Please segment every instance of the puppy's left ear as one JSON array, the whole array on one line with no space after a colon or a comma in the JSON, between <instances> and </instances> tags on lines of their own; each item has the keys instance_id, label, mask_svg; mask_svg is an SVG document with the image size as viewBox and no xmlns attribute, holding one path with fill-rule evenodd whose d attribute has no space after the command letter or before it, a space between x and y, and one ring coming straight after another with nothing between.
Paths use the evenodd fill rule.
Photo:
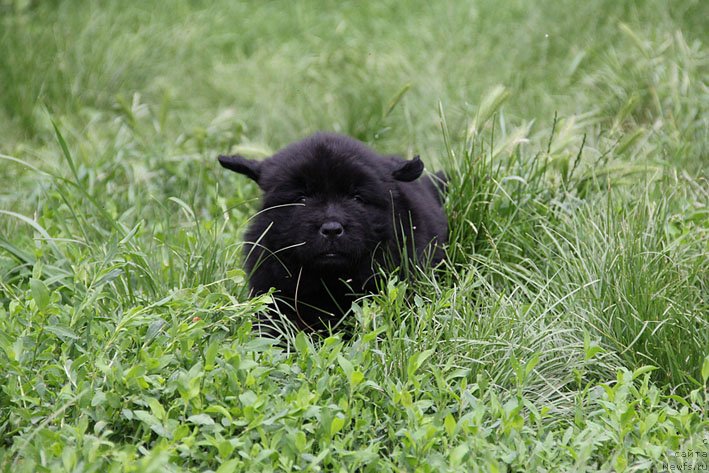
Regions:
<instances>
[{"instance_id":1,"label":"puppy's left ear","mask_svg":"<svg viewBox=\"0 0 709 473\"><path fill-rule=\"evenodd\" d=\"M424 165L419 156L415 156L412 160L406 161L400 164L398 163L392 173L392 177L396 180L406 182L414 181L416 179L420 177L424 169Z\"/></svg>"},{"instance_id":2,"label":"puppy's left ear","mask_svg":"<svg viewBox=\"0 0 709 473\"><path fill-rule=\"evenodd\" d=\"M248 159L238 155L225 156L223 155L218 157L219 163L225 168L244 175L258 183L260 178L262 162Z\"/></svg>"}]
</instances>

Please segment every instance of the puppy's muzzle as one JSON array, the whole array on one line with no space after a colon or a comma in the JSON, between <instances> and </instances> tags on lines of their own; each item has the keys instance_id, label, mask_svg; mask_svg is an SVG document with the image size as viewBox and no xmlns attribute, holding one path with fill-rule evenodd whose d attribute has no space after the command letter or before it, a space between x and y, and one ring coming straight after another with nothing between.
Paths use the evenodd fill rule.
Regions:
<instances>
[{"instance_id":1,"label":"puppy's muzzle","mask_svg":"<svg viewBox=\"0 0 709 473\"><path fill-rule=\"evenodd\" d=\"M344 234L344 229L342 225L338 222L334 221L330 221L322 224L319 230L321 236L330 240L336 240Z\"/></svg>"}]
</instances>

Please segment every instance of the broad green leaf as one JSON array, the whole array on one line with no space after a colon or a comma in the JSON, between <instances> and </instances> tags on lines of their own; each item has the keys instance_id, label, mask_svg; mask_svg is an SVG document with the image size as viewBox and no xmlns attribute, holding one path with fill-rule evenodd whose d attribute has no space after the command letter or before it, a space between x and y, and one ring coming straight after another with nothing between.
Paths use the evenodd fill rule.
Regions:
<instances>
[{"instance_id":1,"label":"broad green leaf","mask_svg":"<svg viewBox=\"0 0 709 473\"><path fill-rule=\"evenodd\" d=\"M76 340L80 337L73 331L69 327L56 325L48 325L44 327L46 331L54 334L63 339L69 339Z\"/></svg>"},{"instance_id":2,"label":"broad green leaf","mask_svg":"<svg viewBox=\"0 0 709 473\"><path fill-rule=\"evenodd\" d=\"M338 355L337 360L344 373L348 379L349 380L354 370L352 363L341 355Z\"/></svg>"},{"instance_id":3,"label":"broad green leaf","mask_svg":"<svg viewBox=\"0 0 709 473\"><path fill-rule=\"evenodd\" d=\"M434 349L431 349L412 355L409 359L407 372L410 378L412 378L418 370L429 357L434 353Z\"/></svg>"},{"instance_id":4,"label":"broad green leaf","mask_svg":"<svg viewBox=\"0 0 709 473\"><path fill-rule=\"evenodd\" d=\"M163 421L167 418L166 412L164 408L160 402L155 398L152 397L148 399L148 404L150 408L153 415L157 418Z\"/></svg>"},{"instance_id":5,"label":"broad green leaf","mask_svg":"<svg viewBox=\"0 0 709 473\"><path fill-rule=\"evenodd\" d=\"M540 353L536 352L527 362L525 366L525 376L528 376L537 365L539 363L540 357Z\"/></svg>"},{"instance_id":6,"label":"broad green leaf","mask_svg":"<svg viewBox=\"0 0 709 473\"><path fill-rule=\"evenodd\" d=\"M453 465L457 465L461 464L464 458L469 451L469 447L464 444L460 444L453 449L450 454L450 460Z\"/></svg>"},{"instance_id":7,"label":"broad green leaf","mask_svg":"<svg viewBox=\"0 0 709 473\"><path fill-rule=\"evenodd\" d=\"M354 370L349 377L349 381L351 385L352 389L353 388L360 384L364 379L364 375L361 371L357 370Z\"/></svg>"},{"instance_id":8,"label":"broad green leaf","mask_svg":"<svg viewBox=\"0 0 709 473\"><path fill-rule=\"evenodd\" d=\"M30 285L32 296L39 310L41 311L45 310L49 303L50 298L50 294L48 289L44 282L40 280L35 278L30 278Z\"/></svg>"},{"instance_id":9,"label":"broad green leaf","mask_svg":"<svg viewBox=\"0 0 709 473\"><path fill-rule=\"evenodd\" d=\"M294 439L295 445L297 450L301 452L304 451L307 445L307 438L304 432L300 431L297 431L294 435Z\"/></svg>"},{"instance_id":10,"label":"broad green leaf","mask_svg":"<svg viewBox=\"0 0 709 473\"><path fill-rule=\"evenodd\" d=\"M211 371L214 367L214 363L219 350L220 344L217 342L212 342L207 347L204 354L205 358L205 364L204 369L207 371Z\"/></svg>"},{"instance_id":11,"label":"broad green leaf","mask_svg":"<svg viewBox=\"0 0 709 473\"><path fill-rule=\"evenodd\" d=\"M636 379L644 374L657 370L658 368L654 366L650 365L646 365L639 368L634 371L632 375L632 380Z\"/></svg>"},{"instance_id":12,"label":"broad green leaf","mask_svg":"<svg viewBox=\"0 0 709 473\"><path fill-rule=\"evenodd\" d=\"M330 429L330 435L332 436L339 432L343 427L345 423L345 418L341 415L343 414L338 414L332 419Z\"/></svg>"},{"instance_id":13,"label":"broad green leaf","mask_svg":"<svg viewBox=\"0 0 709 473\"><path fill-rule=\"evenodd\" d=\"M449 413L446 417L444 421L444 426L447 434L449 438L452 438L455 432L456 424L455 418Z\"/></svg>"},{"instance_id":14,"label":"broad green leaf","mask_svg":"<svg viewBox=\"0 0 709 473\"><path fill-rule=\"evenodd\" d=\"M239 460L235 458L223 463L216 471L216 473L231 473L239 471Z\"/></svg>"},{"instance_id":15,"label":"broad green leaf","mask_svg":"<svg viewBox=\"0 0 709 473\"><path fill-rule=\"evenodd\" d=\"M208 415L203 413L202 414L198 414L187 417L187 421L197 425L202 425L204 426L213 425L215 424L214 420Z\"/></svg>"},{"instance_id":16,"label":"broad green leaf","mask_svg":"<svg viewBox=\"0 0 709 473\"><path fill-rule=\"evenodd\" d=\"M304 332L300 332L296 335L295 342L295 346L298 352L305 354L307 354L311 352L310 348L310 344Z\"/></svg>"}]
</instances>

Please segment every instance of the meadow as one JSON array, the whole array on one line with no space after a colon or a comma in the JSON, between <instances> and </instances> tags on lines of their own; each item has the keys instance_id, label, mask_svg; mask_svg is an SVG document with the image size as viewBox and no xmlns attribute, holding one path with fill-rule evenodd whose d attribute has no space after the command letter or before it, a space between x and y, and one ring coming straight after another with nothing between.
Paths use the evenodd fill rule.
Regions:
<instances>
[{"instance_id":1,"label":"meadow","mask_svg":"<svg viewBox=\"0 0 709 473\"><path fill-rule=\"evenodd\" d=\"M670 471L709 468L709 50L709 3L702 1L468 1L436 2L233 1L107 2L0 0L0 468L6 472L331 471ZM421 155L429 170L446 170L451 180L446 202L451 231L445 266L406 278L393 273L377 293L361 298L346 321L353 337L285 332L280 344L251 330L255 315L269 307L270 295L250 299L241 256L243 230L258 206L259 191L253 183L221 169L215 156L229 152L260 158L319 129L349 134L388 154Z\"/></svg>"}]
</instances>

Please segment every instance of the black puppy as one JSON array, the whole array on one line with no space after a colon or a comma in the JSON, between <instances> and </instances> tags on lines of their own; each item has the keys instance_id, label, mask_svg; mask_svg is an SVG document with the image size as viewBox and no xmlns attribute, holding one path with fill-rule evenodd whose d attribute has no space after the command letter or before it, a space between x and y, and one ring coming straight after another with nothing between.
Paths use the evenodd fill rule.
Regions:
<instances>
[{"instance_id":1,"label":"black puppy","mask_svg":"<svg viewBox=\"0 0 709 473\"><path fill-rule=\"evenodd\" d=\"M443 211L439 187L445 183L441 174L435 182L428 176L419 179L425 167L418 156L409 161L393 156L381 156L357 140L336 134L319 133L290 145L263 161L250 160L240 156L219 156L219 163L226 168L245 175L255 181L264 192L262 207L246 232L245 262L254 295L267 292L271 287L275 287L277 308L302 330L317 331L336 324L348 310L358 294L376 290L375 276L379 267L392 269L406 262L436 265L443 257L441 245L447 242L447 220Z\"/></svg>"}]
</instances>

